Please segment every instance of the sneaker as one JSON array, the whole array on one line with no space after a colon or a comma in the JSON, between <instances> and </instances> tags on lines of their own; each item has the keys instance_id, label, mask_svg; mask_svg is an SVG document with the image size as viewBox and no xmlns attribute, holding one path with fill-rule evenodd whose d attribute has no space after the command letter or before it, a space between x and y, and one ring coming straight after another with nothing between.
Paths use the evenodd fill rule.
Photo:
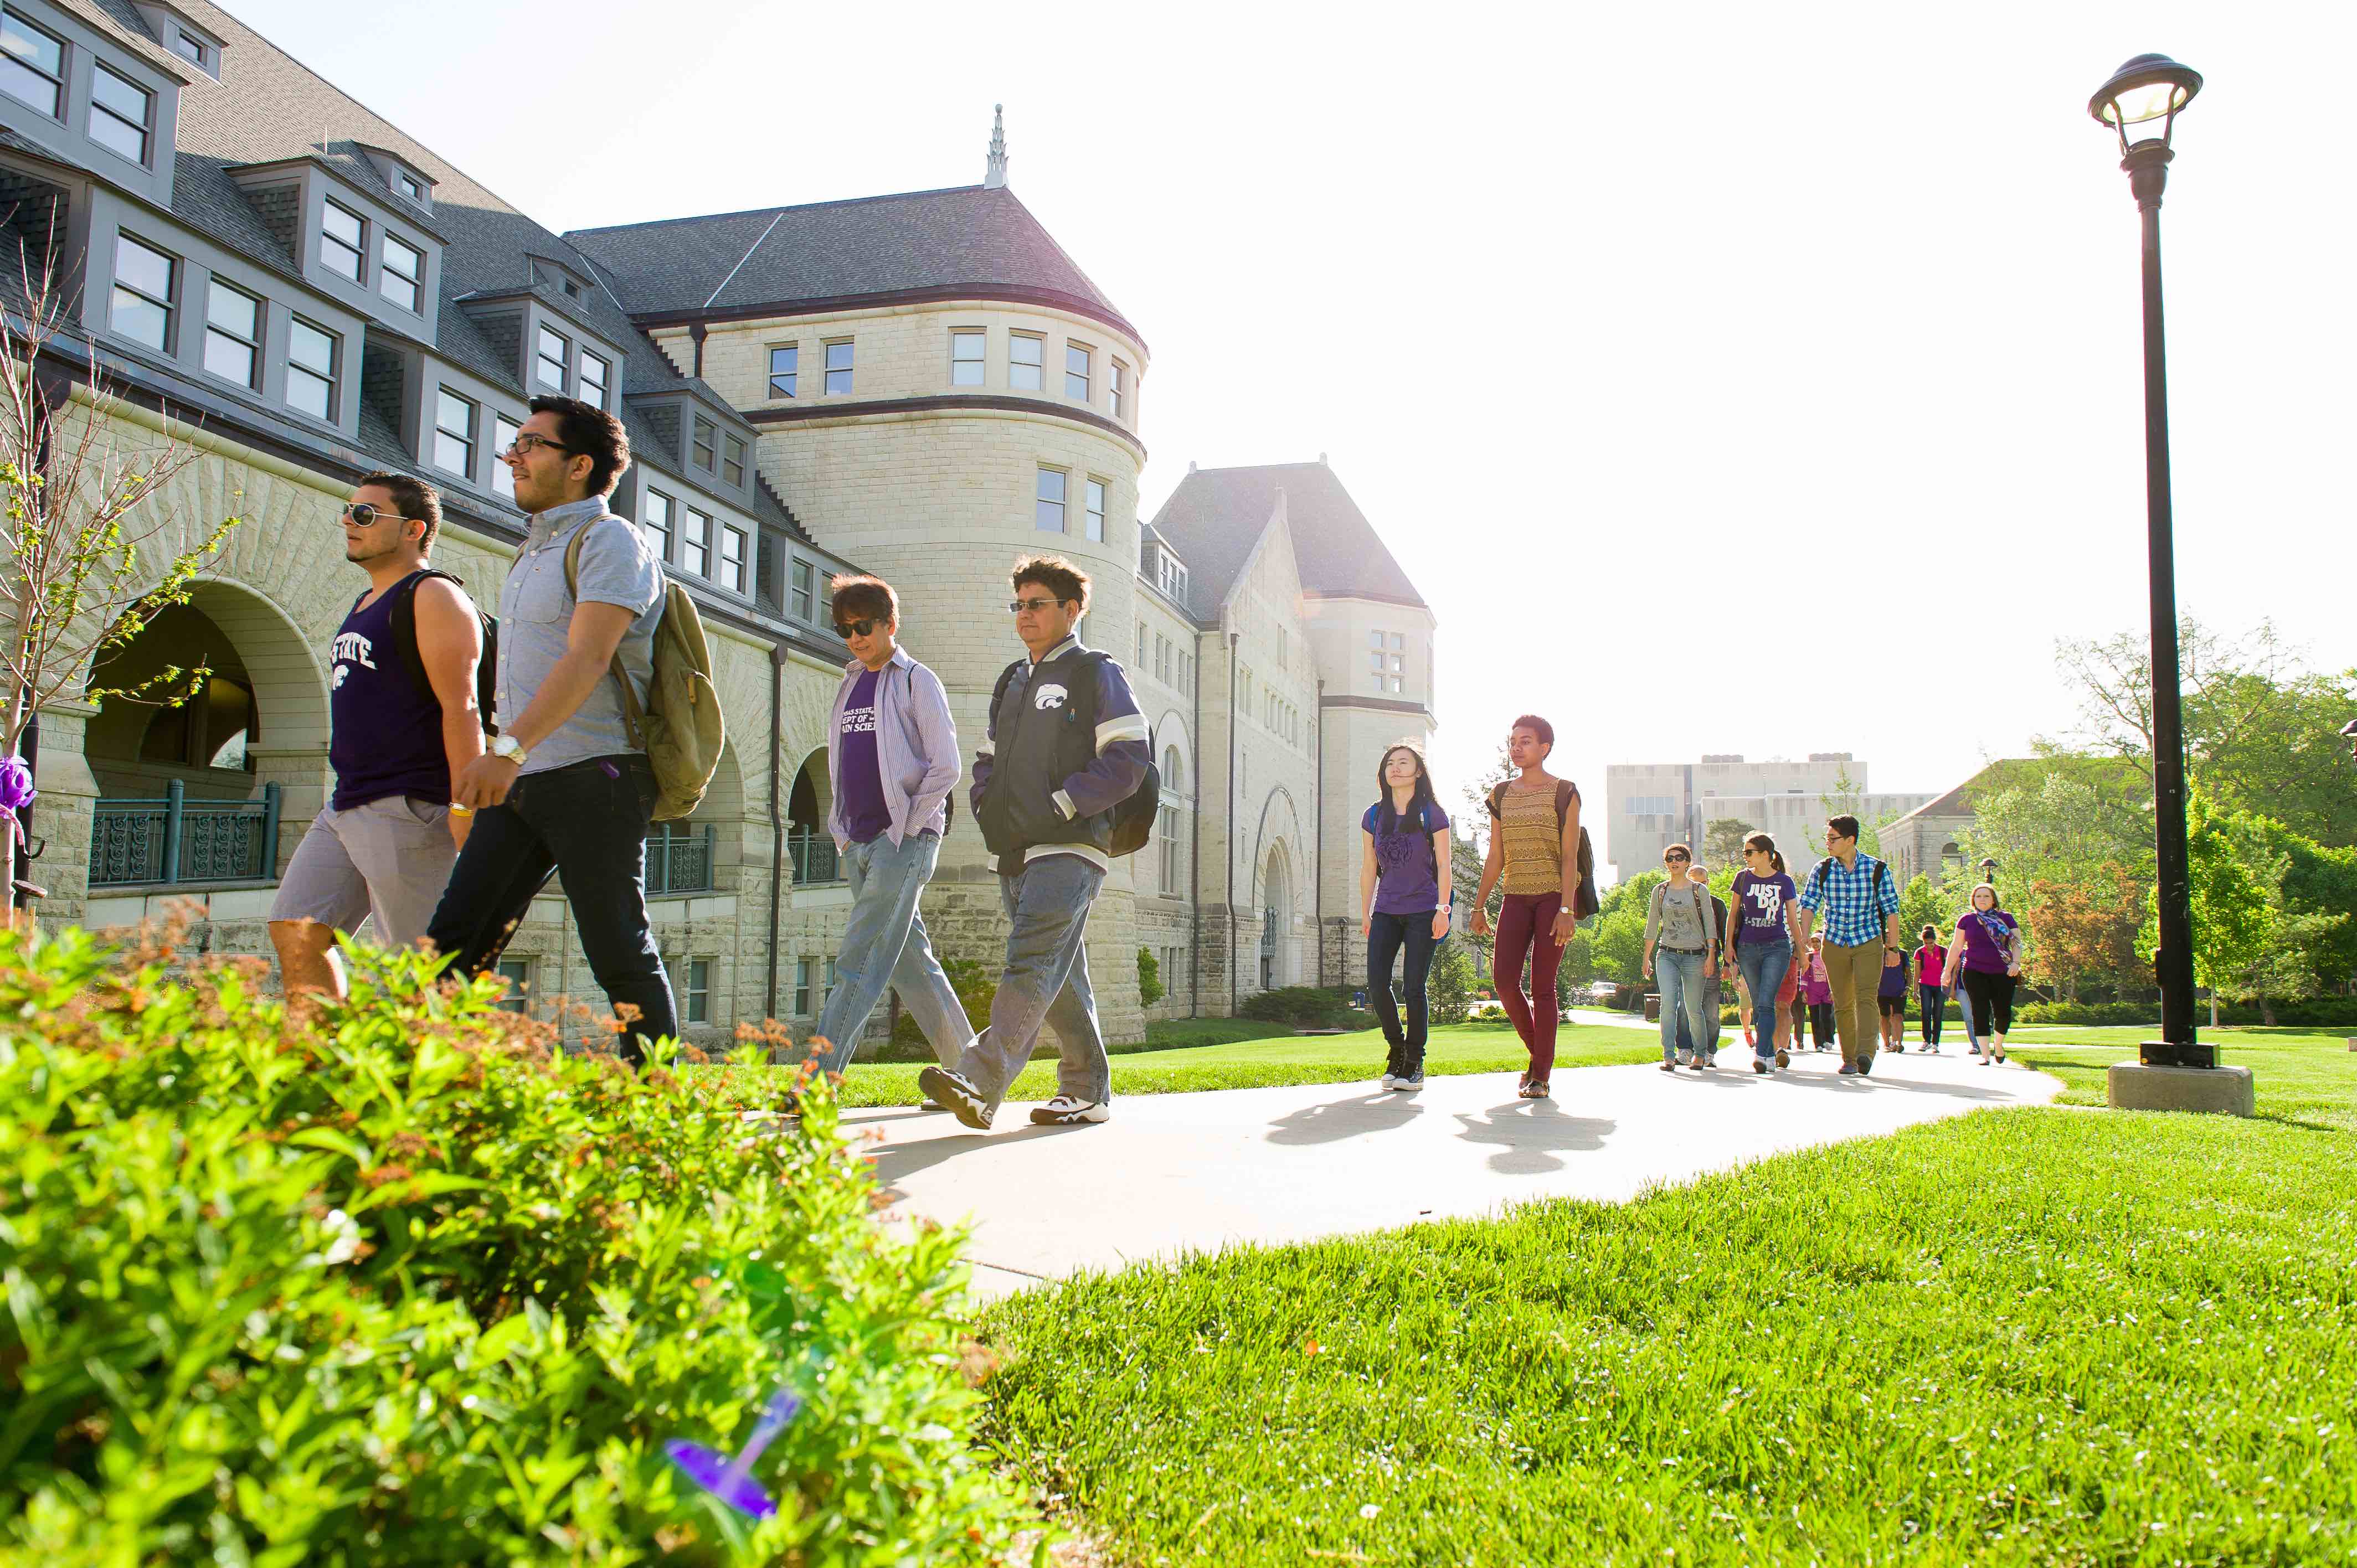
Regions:
<instances>
[{"instance_id":1,"label":"sneaker","mask_svg":"<svg viewBox=\"0 0 2357 1568\"><path fill-rule=\"evenodd\" d=\"M1860 1076L1867 1076L1870 1075L1872 1065L1872 1057L1861 1057L1857 1063L1857 1071Z\"/></svg>"},{"instance_id":2,"label":"sneaker","mask_svg":"<svg viewBox=\"0 0 2357 1568\"><path fill-rule=\"evenodd\" d=\"M1035 1107L1030 1112L1029 1119L1034 1125L1066 1125L1103 1122L1109 1119L1110 1108L1108 1103L1086 1101L1067 1094L1060 1093L1046 1104Z\"/></svg>"},{"instance_id":3,"label":"sneaker","mask_svg":"<svg viewBox=\"0 0 2357 1568\"><path fill-rule=\"evenodd\" d=\"M1774 1059L1776 1067L1780 1069L1788 1069L1790 1065L1790 1056L1787 1050L1780 1048L1776 1051Z\"/></svg>"},{"instance_id":4,"label":"sneaker","mask_svg":"<svg viewBox=\"0 0 2357 1568\"><path fill-rule=\"evenodd\" d=\"M1397 1076L1394 1071L1387 1069L1380 1079L1381 1088L1385 1090L1391 1090L1396 1088L1398 1082Z\"/></svg>"},{"instance_id":5,"label":"sneaker","mask_svg":"<svg viewBox=\"0 0 2357 1568\"><path fill-rule=\"evenodd\" d=\"M1674 1073L1678 1064L1665 1058L1660 1064L1660 1070L1669 1073Z\"/></svg>"},{"instance_id":6,"label":"sneaker","mask_svg":"<svg viewBox=\"0 0 2357 1568\"><path fill-rule=\"evenodd\" d=\"M1422 1069L1418 1067L1406 1073L1398 1076L1393 1080L1392 1087L1398 1091L1417 1091L1424 1086L1425 1077Z\"/></svg>"},{"instance_id":7,"label":"sneaker","mask_svg":"<svg viewBox=\"0 0 2357 1568\"><path fill-rule=\"evenodd\" d=\"M1765 1076L1769 1073L1770 1068L1767 1062L1761 1059L1755 1058L1752 1062L1753 1069L1756 1075Z\"/></svg>"},{"instance_id":8,"label":"sneaker","mask_svg":"<svg viewBox=\"0 0 2357 1568\"><path fill-rule=\"evenodd\" d=\"M1969 1054L1972 1056L1978 1057L1983 1055L1982 1049L1976 1043L1970 1046Z\"/></svg>"},{"instance_id":9,"label":"sneaker","mask_svg":"<svg viewBox=\"0 0 2357 1568\"><path fill-rule=\"evenodd\" d=\"M1837 1069L1837 1076L1857 1076L1858 1072L1857 1067L1854 1064L1846 1062Z\"/></svg>"},{"instance_id":10,"label":"sneaker","mask_svg":"<svg viewBox=\"0 0 2357 1568\"><path fill-rule=\"evenodd\" d=\"M925 1094L946 1108L963 1123L975 1130L988 1131L993 1123L996 1107L986 1101L976 1086L958 1073L940 1067L927 1067L920 1071L918 1083Z\"/></svg>"},{"instance_id":11,"label":"sneaker","mask_svg":"<svg viewBox=\"0 0 2357 1568\"><path fill-rule=\"evenodd\" d=\"M1689 1061L1686 1065L1694 1071L1697 1073L1704 1071L1710 1064L1707 1058L1698 1057Z\"/></svg>"}]
</instances>

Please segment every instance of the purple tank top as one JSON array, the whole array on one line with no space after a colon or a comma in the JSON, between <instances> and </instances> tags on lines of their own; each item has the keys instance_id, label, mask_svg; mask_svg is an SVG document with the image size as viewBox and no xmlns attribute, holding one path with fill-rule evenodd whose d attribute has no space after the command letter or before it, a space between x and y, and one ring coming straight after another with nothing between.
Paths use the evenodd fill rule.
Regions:
<instances>
[{"instance_id":1,"label":"purple tank top","mask_svg":"<svg viewBox=\"0 0 2357 1568\"><path fill-rule=\"evenodd\" d=\"M449 768L441 733L441 706L430 689L413 678L394 645L389 609L397 596L413 590L419 572L364 606L357 601L336 637L330 679L331 734L329 759L338 778L330 805L341 811L380 800L411 795L439 805L450 802Z\"/></svg>"}]
</instances>

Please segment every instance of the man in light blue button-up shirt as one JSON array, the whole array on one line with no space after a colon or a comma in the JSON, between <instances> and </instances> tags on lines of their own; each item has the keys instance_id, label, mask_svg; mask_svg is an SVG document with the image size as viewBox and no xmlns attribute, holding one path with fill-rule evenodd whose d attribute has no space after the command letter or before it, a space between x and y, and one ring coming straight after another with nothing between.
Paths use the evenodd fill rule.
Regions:
<instances>
[{"instance_id":1,"label":"man in light blue button-up shirt","mask_svg":"<svg viewBox=\"0 0 2357 1568\"><path fill-rule=\"evenodd\" d=\"M610 512L606 502L630 461L628 435L613 413L575 399L543 395L507 453L518 503L531 514L526 540L503 587L495 710L500 732L458 778L452 811L475 818L428 933L459 972L477 974L495 965L513 929L553 873L559 872L594 978L629 1027L619 1047L633 1063L643 1060L642 1038L677 1037L676 1010L648 916L643 848L657 792L650 759L624 720L615 663L645 700L664 596L663 564L633 526ZM566 556L578 538L577 588L567 581Z\"/></svg>"}]
</instances>

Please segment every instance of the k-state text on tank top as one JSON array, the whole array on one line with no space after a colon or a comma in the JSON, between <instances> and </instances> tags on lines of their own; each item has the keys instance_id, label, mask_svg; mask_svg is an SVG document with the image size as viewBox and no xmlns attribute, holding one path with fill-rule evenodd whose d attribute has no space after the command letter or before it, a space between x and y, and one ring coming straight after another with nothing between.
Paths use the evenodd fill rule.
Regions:
<instances>
[{"instance_id":1,"label":"k-state text on tank top","mask_svg":"<svg viewBox=\"0 0 2357 1568\"><path fill-rule=\"evenodd\" d=\"M345 665L349 662L371 670L376 668L372 656L372 641L361 633L347 631L339 634L335 640L333 653L336 668L331 682L331 689L340 689L346 675Z\"/></svg>"}]
</instances>

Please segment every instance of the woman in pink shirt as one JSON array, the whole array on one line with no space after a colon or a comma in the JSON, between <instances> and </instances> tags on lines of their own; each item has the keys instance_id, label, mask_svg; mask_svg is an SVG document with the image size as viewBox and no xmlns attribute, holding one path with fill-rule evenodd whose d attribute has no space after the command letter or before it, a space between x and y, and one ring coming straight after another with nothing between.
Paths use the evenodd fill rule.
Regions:
<instances>
[{"instance_id":1,"label":"woman in pink shirt","mask_svg":"<svg viewBox=\"0 0 2357 1568\"><path fill-rule=\"evenodd\" d=\"M1945 953L1936 925L1927 924L1921 929L1921 945L1915 954L1921 1011L1921 1034L1925 1048L1936 1054L1940 1049L1945 997Z\"/></svg>"},{"instance_id":2,"label":"woman in pink shirt","mask_svg":"<svg viewBox=\"0 0 2357 1568\"><path fill-rule=\"evenodd\" d=\"M1822 1053L1834 1048L1835 1025L1832 991L1828 972L1822 955L1822 938L1812 937L1809 946L1809 959L1803 974L1800 989L1802 997L1807 1007L1814 1049Z\"/></svg>"}]
</instances>

